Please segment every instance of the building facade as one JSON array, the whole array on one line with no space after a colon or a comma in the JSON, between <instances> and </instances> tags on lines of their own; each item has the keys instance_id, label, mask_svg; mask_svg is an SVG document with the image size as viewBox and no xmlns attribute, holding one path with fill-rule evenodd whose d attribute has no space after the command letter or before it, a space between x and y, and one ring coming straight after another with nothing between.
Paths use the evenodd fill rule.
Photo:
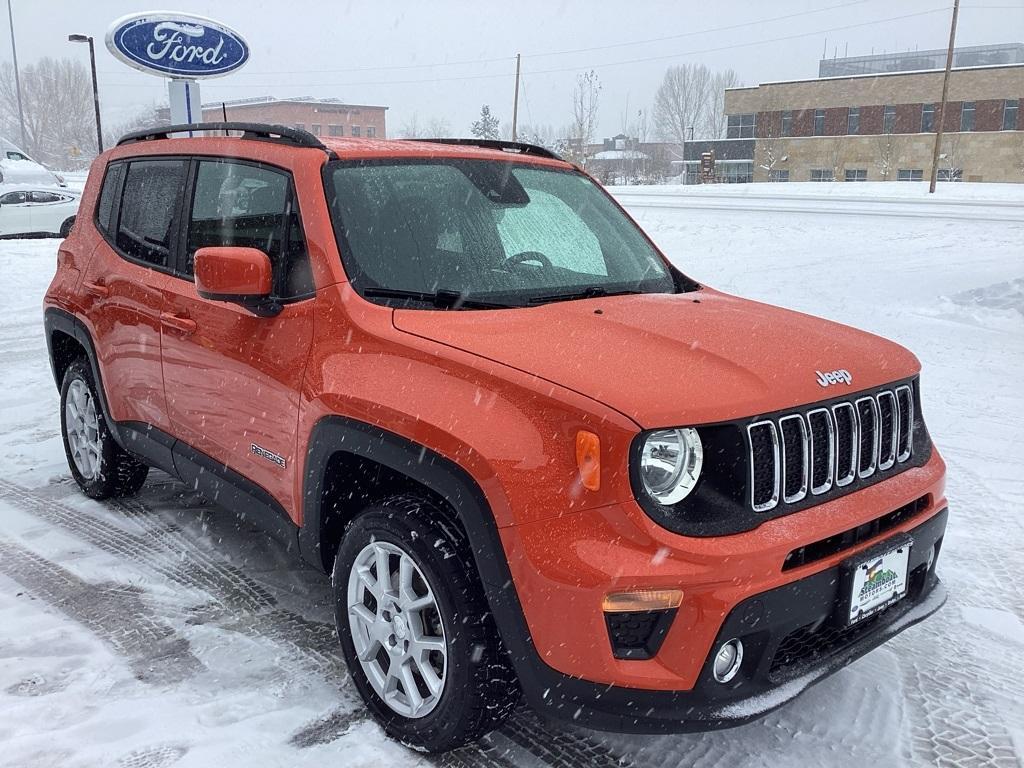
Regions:
<instances>
[{"instance_id":1,"label":"building facade","mask_svg":"<svg viewBox=\"0 0 1024 768\"><path fill-rule=\"evenodd\" d=\"M250 99L204 104L202 110L204 122L222 122L226 111L227 120L233 122L248 122L284 125L304 129L317 136L344 137L386 138L386 107L348 104L336 99L258 97Z\"/></svg>"},{"instance_id":2,"label":"building facade","mask_svg":"<svg viewBox=\"0 0 1024 768\"><path fill-rule=\"evenodd\" d=\"M726 90L725 101L729 138L755 138L753 177L755 181L856 181L921 180L929 178L942 89L943 70L921 72L876 74L771 83ZM947 109L941 117L944 132L939 161L939 180L1024 182L1024 64L956 69L951 72Z\"/></svg>"}]
</instances>

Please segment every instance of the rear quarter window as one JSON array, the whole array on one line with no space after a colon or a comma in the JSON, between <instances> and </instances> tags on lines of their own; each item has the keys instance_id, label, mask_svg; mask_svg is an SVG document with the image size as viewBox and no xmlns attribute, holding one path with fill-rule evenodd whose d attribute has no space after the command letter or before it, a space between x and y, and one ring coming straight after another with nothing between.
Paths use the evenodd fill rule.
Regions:
<instances>
[{"instance_id":1,"label":"rear quarter window","mask_svg":"<svg viewBox=\"0 0 1024 768\"><path fill-rule=\"evenodd\" d=\"M124 163L118 163L108 166L97 205L96 222L101 232L109 236L113 235L114 213L117 196L124 171Z\"/></svg>"}]
</instances>

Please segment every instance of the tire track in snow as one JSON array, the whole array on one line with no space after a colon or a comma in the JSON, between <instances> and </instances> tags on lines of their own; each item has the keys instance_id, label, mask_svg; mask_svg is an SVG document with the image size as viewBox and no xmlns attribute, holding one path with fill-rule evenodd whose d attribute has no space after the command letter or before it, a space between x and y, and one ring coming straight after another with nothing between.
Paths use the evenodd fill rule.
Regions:
<instances>
[{"instance_id":1,"label":"tire track in snow","mask_svg":"<svg viewBox=\"0 0 1024 768\"><path fill-rule=\"evenodd\" d=\"M61 567L7 539L0 539L0 572L20 584L30 593L84 626L120 655L126 657L136 678L150 684L178 683L194 675L204 667L192 653L188 641L159 619L152 609L143 603L140 590L121 584L87 582Z\"/></svg>"},{"instance_id":2,"label":"tire track in snow","mask_svg":"<svg viewBox=\"0 0 1024 768\"><path fill-rule=\"evenodd\" d=\"M87 509L73 507L56 498L64 488L73 492L74 486L62 483L52 498L0 478L0 497L34 516L63 529L107 553L133 562L181 585L205 593L215 606L195 612L189 623L211 625L288 648L290 659L282 659L279 674L286 680L313 672L346 686L349 677L334 625L311 620L279 605L271 593L250 576L206 553L194 540L176 526L167 524L139 498L107 500L102 504L123 514L139 530L138 534L92 516ZM511 755L523 751L553 768L619 768L632 764L600 743L571 730L547 725L531 712L521 707L498 733ZM339 692L344 700L337 710L299 730L290 739L298 747L327 743L341 737L351 726L369 717L353 694ZM431 761L447 768L509 765L493 742L466 747Z\"/></svg>"}]
</instances>

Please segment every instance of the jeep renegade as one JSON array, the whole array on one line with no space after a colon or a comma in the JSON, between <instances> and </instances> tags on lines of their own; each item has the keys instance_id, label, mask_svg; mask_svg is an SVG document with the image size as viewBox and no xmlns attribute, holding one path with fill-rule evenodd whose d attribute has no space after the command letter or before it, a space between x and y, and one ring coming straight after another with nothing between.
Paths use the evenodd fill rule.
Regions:
<instances>
[{"instance_id":1,"label":"jeep renegade","mask_svg":"<svg viewBox=\"0 0 1024 768\"><path fill-rule=\"evenodd\" d=\"M389 734L425 750L447 750L496 728L523 697L544 715L625 733L707 730L760 716L937 609L943 600L935 567L946 524L945 467L922 421L917 358L899 346L849 327L721 293L679 272L613 199L587 175L543 148L505 142L324 139L287 127L223 123L214 135L180 137L181 126L129 135L93 163L74 229L59 249L57 271L45 299L45 326L70 471L86 495L98 499L137 492L151 466L163 470L261 527L333 579L338 634L355 686Z\"/></svg>"}]
</instances>

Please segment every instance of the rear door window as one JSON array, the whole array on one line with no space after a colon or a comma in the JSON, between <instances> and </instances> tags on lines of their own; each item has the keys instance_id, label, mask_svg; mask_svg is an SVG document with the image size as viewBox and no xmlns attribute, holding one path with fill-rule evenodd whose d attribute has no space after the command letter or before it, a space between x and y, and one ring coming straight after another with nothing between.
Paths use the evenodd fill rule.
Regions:
<instances>
[{"instance_id":1,"label":"rear door window","mask_svg":"<svg viewBox=\"0 0 1024 768\"><path fill-rule=\"evenodd\" d=\"M34 203L54 203L61 202L64 198L60 195L54 193L42 191L34 191L30 193L30 201Z\"/></svg>"},{"instance_id":2,"label":"rear door window","mask_svg":"<svg viewBox=\"0 0 1024 768\"><path fill-rule=\"evenodd\" d=\"M115 213L118 194L125 167L123 163L117 163L108 167L97 206L96 220L99 230L109 237L113 234L113 228L116 224L116 218Z\"/></svg>"},{"instance_id":3,"label":"rear door window","mask_svg":"<svg viewBox=\"0 0 1024 768\"><path fill-rule=\"evenodd\" d=\"M267 254L273 266L275 298L295 298L310 295L314 290L303 230L290 175L282 171L248 163L216 160L199 160L188 228L185 273L193 274L195 252L203 247L234 246L257 248Z\"/></svg>"},{"instance_id":4,"label":"rear door window","mask_svg":"<svg viewBox=\"0 0 1024 768\"><path fill-rule=\"evenodd\" d=\"M129 164L125 181L116 239L117 248L128 257L166 269L171 266L175 219L183 191L187 162L182 159L135 160Z\"/></svg>"}]
</instances>

